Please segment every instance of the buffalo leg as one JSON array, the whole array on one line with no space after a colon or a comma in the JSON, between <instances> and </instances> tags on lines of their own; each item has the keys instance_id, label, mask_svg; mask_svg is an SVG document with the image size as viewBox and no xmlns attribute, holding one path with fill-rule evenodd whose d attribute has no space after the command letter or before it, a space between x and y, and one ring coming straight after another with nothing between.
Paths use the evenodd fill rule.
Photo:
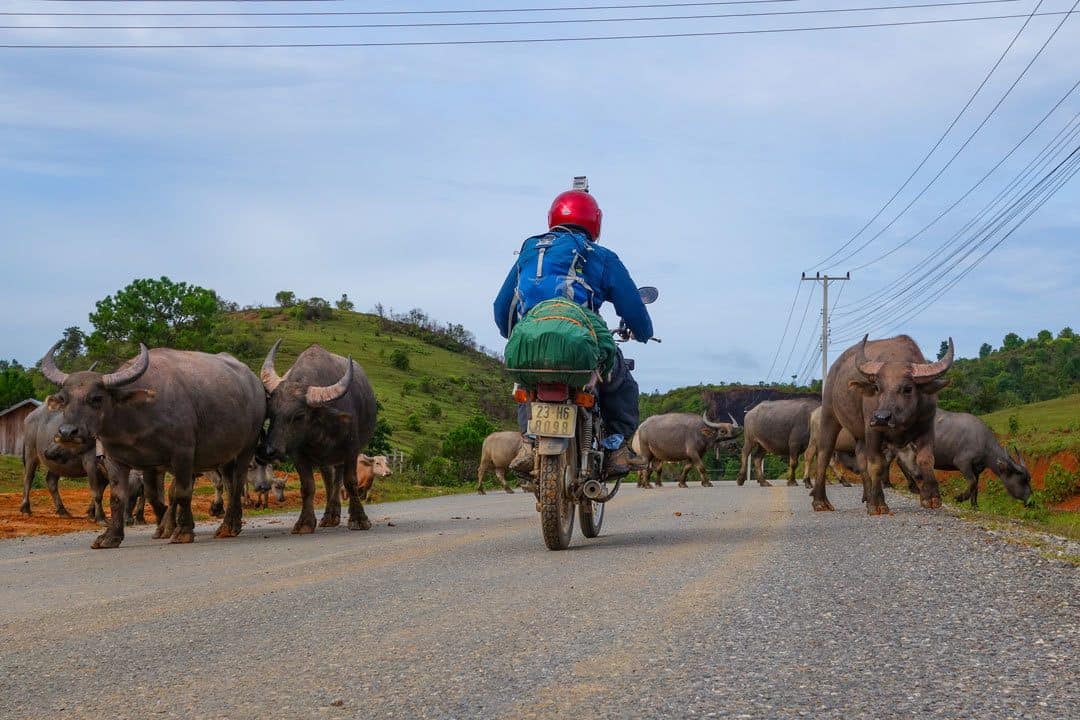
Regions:
<instances>
[{"instance_id":1,"label":"buffalo leg","mask_svg":"<svg viewBox=\"0 0 1080 720\"><path fill-rule=\"evenodd\" d=\"M835 510L827 498L825 479L826 471L832 459L837 438L840 431L840 424L833 416L831 412L825 412L823 405L818 438L818 445L816 453L816 464L814 470L814 485L811 491L812 506L815 511L830 511Z\"/></svg>"},{"instance_id":2,"label":"buffalo leg","mask_svg":"<svg viewBox=\"0 0 1080 720\"><path fill-rule=\"evenodd\" d=\"M737 486L742 486L748 478L748 473L751 469L751 457L753 450L753 444L748 438L744 443L743 447L741 451L740 466L736 480Z\"/></svg>"},{"instance_id":3,"label":"buffalo leg","mask_svg":"<svg viewBox=\"0 0 1080 720\"><path fill-rule=\"evenodd\" d=\"M484 479L489 467L482 461L478 469L477 480L477 491L481 496L486 494L484 487Z\"/></svg>"},{"instance_id":4,"label":"buffalo leg","mask_svg":"<svg viewBox=\"0 0 1080 720\"><path fill-rule=\"evenodd\" d=\"M59 475L51 471L46 474L46 485L54 504L55 513L60 517L70 517L70 514L64 505L59 493L58 487Z\"/></svg>"},{"instance_id":5,"label":"buffalo leg","mask_svg":"<svg viewBox=\"0 0 1080 720\"><path fill-rule=\"evenodd\" d=\"M175 518L172 512L171 502L165 503L164 481L163 475L159 477L157 468L145 468L143 472L143 495L149 502L154 511L157 527L152 537L157 538L169 537L175 524Z\"/></svg>"},{"instance_id":6,"label":"buffalo leg","mask_svg":"<svg viewBox=\"0 0 1080 720\"><path fill-rule=\"evenodd\" d=\"M713 485L708 478L707 472L702 459L698 454L694 453L691 458L691 464L697 471L701 480L702 487L712 487Z\"/></svg>"},{"instance_id":7,"label":"buffalo leg","mask_svg":"<svg viewBox=\"0 0 1080 720\"><path fill-rule=\"evenodd\" d=\"M934 470L934 447L932 441L917 448L916 459L919 470L920 482L920 502L923 507L929 509L936 509L941 507L940 490Z\"/></svg>"},{"instance_id":8,"label":"buffalo leg","mask_svg":"<svg viewBox=\"0 0 1080 720\"><path fill-rule=\"evenodd\" d=\"M316 519L314 509L315 484L314 469L310 464L297 462L297 468L300 478L302 507L300 516L292 528L292 534L305 534L314 533L316 526Z\"/></svg>"},{"instance_id":9,"label":"buffalo leg","mask_svg":"<svg viewBox=\"0 0 1080 720\"><path fill-rule=\"evenodd\" d=\"M762 448L762 452L753 459L753 461L756 465L757 479L759 486L768 487L773 485L766 479L764 464L765 451Z\"/></svg>"},{"instance_id":10,"label":"buffalo leg","mask_svg":"<svg viewBox=\"0 0 1080 720\"><path fill-rule=\"evenodd\" d=\"M688 462L684 464L678 481L677 486L681 488L688 488L687 481L690 471L693 467L691 463Z\"/></svg>"},{"instance_id":11,"label":"buffalo leg","mask_svg":"<svg viewBox=\"0 0 1080 720\"><path fill-rule=\"evenodd\" d=\"M99 463L98 458L91 454L87 454L84 458L83 467L87 475L89 485L92 495L91 503L87 510L87 517L102 525L106 522L103 508L103 495L107 482L107 476L103 463Z\"/></svg>"},{"instance_id":12,"label":"buffalo leg","mask_svg":"<svg viewBox=\"0 0 1080 720\"><path fill-rule=\"evenodd\" d=\"M659 460L651 460L646 468L646 481L649 482L651 477L655 476L655 480L652 480L652 484L657 488L663 487L663 461Z\"/></svg>"},{"instance_id":13,"label":"buffalo leg","mask_svg":"<svg viewBox=\"0 0 1080 720\"><path fill-rule=\"evenodd\" d=\"M860 453L865 458L864 491L868 515L883 515L892 514L885 501L883 477L889 472L889 463L882 451L881 444L881 436L876 433L870 433Z\"/></svg>"},{"instance_id":14,"label":"buffalo leg","mask_svg":"<svg viewBox=\"0 0 1080 720\"><path fill-rule=\"evenodd\" d=\"M787 485L790 486L797 486L798 484L796 476L799 458L799 450L796 446L792 448L789 448L789 475Z\"/></svg>"},{"instance_id":15,"label":"buffalo leg","mask_svg":"<svg viewBox=\"0 0 1080 720\"><path fill-rule=\"evenodd\" d=\"M31 515L30 496L30 488L40 462L36 453L24 453L24 472L23 499L20 508L21 513L27 515Z\"/></svg>"},{"instance_id":16,"label":"buffalo leg","mask_svg":"<svg viewBox=\"0 0 1080 720\"><path fill-rule=\"evenodd\" d=\"M175 522L176 526L171 536L170 542L178 544L190 543L194 541L194 520L191 506L194 482L193 458L186 457L174 461L174 478L172 486L172 500L170 504L175 506Z\"/></svg>"},{"instance_id":17,"label":"buffalo leg","mask_svg":"<svg viewBox=\"0 0 1080 720\"><path fill-rule=\"evenodd\" d=\"M238 456L235 460L224 467L224 474L222 478L228 485L227 505L222 523L214 534L216 538L234 537L240 533L242 528L242 513L244 500L247 494L246 485L247 469L252 457L246 453Z\"/></svg>"},{"instance_id":18,"label":"buffalo leg","mask_svg":"<svg viewBox=\"0 0 1080 720\"><path fill-rule=\"evenodd\" d=\"M495 471L496 476L501 483L504 490L507 493L513 494L514 492L513 488L508 483L506 476L506 470L502 468L496 468Z\"/></svg>"},{"instance_id":19,"label":"buffalo leg","mask_svg":"<svg viewBox=\"0 0 1080 720\"><path fill-rule=\"evenodd\" d=\"M977 509L978 483L981 468L970 463L962 463L957 468L968 482L968 486L966 490L956 495L955 500L959 502L970 500L972 509Z\"/></svg>"},{"instance_id":20,"label":"buffalo leg","mask_svg":"<svg viewBox=\"0 0 1080 720\"><path fill-rule=\"evenodd\" d=\"M326 503L324 514L319 523L319 527L335 527L340 524L341 510L341 499L338 491L339 483L337 474L341 470L324 465L320 470L326 493Z\"/></svg>"},{"instance_id":21,"label":"buffalo leg","mask_svg":"<svg viewBox=\"0 0 1080 720\"><path fill-rule=\"evenodd\" d=\"M110 514L107 529L93 541L91 547L95 549L116 548L122 543L124 536L125 511L127 506L128 478L132 468L114 463L110 463L109 467L110 499Z\"/></svg>"},{"instance_id":22,"label":"buffalo leg","mask_svg":"<svg viewBox=\"0 0 1080 720\"><path fill-rule=\"evenodd\" d=\"M348 529L353 530L370 530L372 525L366 514L360 497L356 473L356 459L354 455L351 461L347 459L343 468L339 468L342 472L342 482L349 496L349 512Z\"/></svg>"},{"instance_id":23,"label":"buffalo leg","mask_svg":"<svg viewBox=\"0 0 1080 720\"><path fill-rule=\"evenodd\" d=\"M225 467L220 469L206 473L211 480L215 491L215 495L213 500L210 505L209 510L211 516L220 518L224 516L225 498L225 486L227 482L227 477L228 471Z\"/></svg>"}]
</instances>

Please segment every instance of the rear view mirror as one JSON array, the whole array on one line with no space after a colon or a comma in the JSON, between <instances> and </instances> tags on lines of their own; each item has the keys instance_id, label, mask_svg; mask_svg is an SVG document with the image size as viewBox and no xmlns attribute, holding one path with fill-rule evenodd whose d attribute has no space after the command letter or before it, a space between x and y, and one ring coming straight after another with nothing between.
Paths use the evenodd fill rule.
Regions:
<instances>
[{"instance_id":1,"label":"rear view mirror","mask_svg":"<svg viewBox=\"0 0 1080 720\"><path fill-rule=\"evenodd\" d=\"M657 288L652 286L645 286L638 288L639 295L644 304L650 304L656 301L659 296L659 292Z\"/></svg>"}]
</instances>

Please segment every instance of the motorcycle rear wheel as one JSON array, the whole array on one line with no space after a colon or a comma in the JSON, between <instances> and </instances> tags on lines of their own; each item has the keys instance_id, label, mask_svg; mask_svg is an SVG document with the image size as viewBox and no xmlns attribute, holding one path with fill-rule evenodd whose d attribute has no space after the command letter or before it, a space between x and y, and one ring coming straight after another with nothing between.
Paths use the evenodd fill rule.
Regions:
<instances>
[{"instance_id":1,"label":"motorcycle rear wheel","mask_svg":"<svg viewBox=\"0 0 1080 720\"><path fill-rule=\"evenodd\" d=\"M586 538L595 538L599 536L604 516L604 511L605 505L588 500L584 500L578 507L578 512L581 531Z\"/></svg>"},{"instance_id":2,"label":"motorcycle rear wheel","mask_svg":"<svg viewBox=\"0 0 1080 720\"><path fill-rule=\"evenodd\" d=\"M572 537L574 521L574 503L566 490L564 479L573 469L566 460L567 452L562 455L540 455L538 484L541 510L542 535L548 550L562 550L568 547Z\"/></svg>"}]
</instances>

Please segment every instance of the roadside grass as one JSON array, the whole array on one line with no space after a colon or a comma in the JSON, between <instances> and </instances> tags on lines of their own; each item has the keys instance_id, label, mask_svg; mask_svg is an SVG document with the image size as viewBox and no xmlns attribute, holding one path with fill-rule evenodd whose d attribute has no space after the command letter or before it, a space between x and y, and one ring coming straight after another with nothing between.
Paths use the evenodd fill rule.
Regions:
<instances>
[{"instance_id":1,"label":"roadside grass","mask_svg":"<svg viewBox=\"0 0 1080 720\"><path fill-rule=\"evenodd\" d=\"M999 437L1005 438L1007 442L1016 444L1024 455L1034 457L1047 456L1064 451L1080 452L1080 394L1002 410L981 417ZM1014 421L1015 433L1010 429L1010 419Z\"/></svg>"},{"instance_id":2,"label":"roadside grass","mask_svg":"<svg viewBox=\"0 0 1080 720\"><path fill-rule=\"evenodd\" d=\"M1032 504L1027 506L1009 495L1000 481L987 472L978 496L978 509L972 509L969 501L957 502L952 498L967 487L967 481L959 474L939 480L943 500L957 508L960 516L978 522L984 522L1004 518L1017 522L1031 529L1054 534L1080 541L1080 513L1072 511L1049 508L1043 491L1034 491ZM897 488L906 488L906 480L899 483L894 483Z\"/></svg>"}]
</instances>

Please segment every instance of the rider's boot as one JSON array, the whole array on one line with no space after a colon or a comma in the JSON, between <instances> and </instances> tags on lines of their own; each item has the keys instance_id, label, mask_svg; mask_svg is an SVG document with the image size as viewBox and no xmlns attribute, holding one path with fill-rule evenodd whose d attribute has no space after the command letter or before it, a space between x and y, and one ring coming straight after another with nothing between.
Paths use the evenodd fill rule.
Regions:
<instances>
[{"instance_id":1,"label":"rider's boot","mask_svg":"<svg viewBox=\"0 0 1080 720\"><path fill-rule=\"evenodd\" d=\"M619 448L613 451L609 451L605 460L605 474L608 479L622 477L633 471L643 470L649 463L633 452L627 443L623 443Z\"/></svg>"}]
</instances>

